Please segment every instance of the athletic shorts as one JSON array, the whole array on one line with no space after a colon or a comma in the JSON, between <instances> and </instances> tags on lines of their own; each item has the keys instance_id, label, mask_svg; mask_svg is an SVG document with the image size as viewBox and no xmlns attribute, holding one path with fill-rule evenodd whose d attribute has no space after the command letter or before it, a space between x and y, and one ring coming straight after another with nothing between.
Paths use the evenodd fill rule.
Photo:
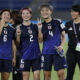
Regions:
<instances>
[{"instance_id":1,"label":"athletic shorts","mask_svg":"<svg viewBox=\"0 0 80 80\"><path fill-rule=\"evenodd\" d=\"M12 64L12 60L2 59L0 59L0 72L12 72L13 69Z\"/></svg>"},{"instance_id":2,"label":"athletic shorts","mask_svg":"<svg viewBox=\"0 0 80 80\"><path fill-rule=\"evenodd\" d=\"M40 70L41 68L41 56L40 58L29 60L25 60L21 59L20 64L20 70L22 71L26 71L30 72L31 67L33 72L37 70Z\"/></svg>"},{"instance_id":3,"label":"athletic shorts","mask_svg":"<svg viewBox=\"0 0 80 80\"><path fill-rule=\"evenodd\" d=\"M51 54L49 55L47 54L42 56L44 57L44 62L43 67L44 71L51 71L52 69L52 65L54 65L54 70L57 71L61 69L67 68L67 66L66 62L65 57L61 57L57 54L53 54L55 55Z\"/></svg>"}]
</instances>

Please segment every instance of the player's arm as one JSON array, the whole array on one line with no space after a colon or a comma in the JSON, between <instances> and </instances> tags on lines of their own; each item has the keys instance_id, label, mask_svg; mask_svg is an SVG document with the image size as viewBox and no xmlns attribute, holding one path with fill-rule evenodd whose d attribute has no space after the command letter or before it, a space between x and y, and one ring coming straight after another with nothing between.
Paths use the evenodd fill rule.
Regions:
<instances>
[{"instance_id":1,"label":"player's arm","mask_svg":"<svg viewBox=\"0 0 80 80\"><path fill-rule=\"evenodd\" d=\"M16 40L16 45L19 46L20 42L20 35L17 35Z\"/></svg>"},{"instance_id":2,"label":"player's arm","mask_svg":"<svg viewBox=\"0 0 80 80\"><path fill-rule=\"evenodd\" d=\"M41 29L38 29L38 39L40 43L43 42L43 35Z\"/></svg>"},{"instance_id":3,"label":"player's arm","mask_svg":"<svg viewBox=\"0 0 80 80\"><path fill-rule=\"evenodd\" d=\"M43 37L42 30L42 26L41 19L38 19L38 25L37 23L38 27L38 40L40 43L43 42Z\"/></svg>"},{"instance_id":4,"label":"player's arm","mask_svg":"<svg viewBox=\"0 0 80 80\"><path fill-rule=\"evenodd\" d=\"M62 31L61 36L61 45L59 45L63 47L65 43L66 38L65 35L65 31Z\"/></svg>"},{"instance_id":5,"label":"player's arm","mask_svg":"<svg viewBox=\"0 0 80 80\"><path fill-rule=\"evenodd\" d=\"M12 46L13 58L12 62L13 66L13 68L16 64L16 47L15 42L16 41L12 40Z\"/></svg>"},{"instance_id":6,"label":"player's arm","mask_svg":"<svg viewBox=\"0 0 80 80\"><path fill-rule=\"evenodd\" d=\"M65 31L62 31L61 34L61 43L59 47L58 48L61 53L62 48L63 49L65 42L66 39L65 35Z\"/></svg>"},{"instance_id":7,"label":"player's arm","mask_svg":"<svg viewBox=\"0 0 80 80\"><path fill-rule=\"evenodd\" d=\"M60 52L63 48L65 43L66 38L65 33L65 25L62 23L60 23L60 27L61 35L61 43L59 47L58 48Z\"/></svg>"}]
</instances>

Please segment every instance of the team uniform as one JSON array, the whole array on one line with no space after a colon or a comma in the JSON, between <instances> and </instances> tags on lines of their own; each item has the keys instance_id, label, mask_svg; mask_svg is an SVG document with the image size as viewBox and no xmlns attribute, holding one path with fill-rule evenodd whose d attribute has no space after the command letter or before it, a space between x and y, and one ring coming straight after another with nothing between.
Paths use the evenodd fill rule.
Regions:
<instances>
[{"instance_id":1,"label":"team uniform","mask_svg":"<svg viewBox=\"0 0 80 80\"><path fill-rule=\"evenodd\" d=\"M66 27L65 30L68 35L69 40L68 43L68 48L66 56L67 60L68 69L67 70L67 79L65 80L73 80L73 77L76 65L78 63L80 69L80 51L78 51L76 49L78 43L80 43L80 23L76 24L73 25L73 21L72 20L66 23ZM75 33L76 30L76 35ZM75 26L75 30L74 28ZM80 47L80 45L78 46ZM80 50L80 48L78 49ZM76 38L76 36L77 36L77 37Z\"/></svg>"},{"instance_id":2,"label":"team uniform","mask_svg":"<svg viewBox=\"0 0 80 80\"><path fill-rule=\"evenodd\" d=\"M57 47L60 46L61 42L61 32L65 30L64 28L66 27L58 20L56 20L52 19L52 21L48 23L44 22L43 21L42 27L43 25L42 29L43 37L43 51L42 52L43 56L44 60L43 58L44 62L43 69L46 71L51 71L52 67L52 64L54 64L54 70L58 71L59 69L63 69L67 67L66 62L64 56L62 57L58 54L55 48L57 45Z\"/></svg>"},{"instance_id":3,"label":"team uniform","mask_svg":"<svg viewBox=\"0 0 80 80\"><path fill-rule=\"evenodd\" d=\"M13 60L12 53L12 40L16 39L15 38L15 29L12 27L6 26L8 27L3 27L2 34L1 32L0 39L0 72L11 72L12 70L12 58Z\"/></svg>"},{"instance_id":4,"label":"team uniform","mask_svg":"<svg viewBox=\"0 0 80 80\"><path fill-rule=\"evenodd\" d=\"M22 24L20 27L21 31L21 35L20 46L21 50L20 48L21 52L22 57L21 55L20 69L23 71L30 71L30 67L32 67L32 71L39 70L40 70L41 66L41 55L39 46L38 41L38 29L36 24L32 24L32 23L28 26L26 26Z\"/></svg>"}]
</instances>

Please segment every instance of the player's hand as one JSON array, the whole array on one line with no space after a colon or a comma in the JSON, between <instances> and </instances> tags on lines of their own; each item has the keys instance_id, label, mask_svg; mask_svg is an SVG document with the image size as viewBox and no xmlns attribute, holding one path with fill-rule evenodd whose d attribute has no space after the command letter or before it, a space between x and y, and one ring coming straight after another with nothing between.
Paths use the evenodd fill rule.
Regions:
<instances>
[{"instance_id":1,"label":"player's hand","mask_svg":"<svg viewBox=\"0 0 80 80\"><path fill-rule=\"evenodd\" d=\"M62 46L58 46L59 53L60 52L64 49L63 48Z\"/></svg>"},{"instance_id":2,"label":"player's hand","mask_svg":"<svg viewBox=\"0 0 80 80\"><path fill-rule=\"evenodd\" d=\"M14 57L12 63L13 67L17 66L16 65L16 59Z\"/></svg>"},{"instance_id":3,"label":"player's hand","mask_svg":"<svg viewBox=\"0 0 80 80\"><path fill-rule=\"evenodd\" d=\"M37 22L38 29L42 29L42 27L41 18L37 18L38 24Z\"/></svg>"},{"instance_id":4,"label":"player's hand","mask_svg":"<svg viewBox=\"0 0 80 80\"><path fill-rule=\"evenodd\" d=\"M1 20L0 23L1 27L4 27L5 25L5 24L4 20Z\"/></svg>"},{"instance_id":5,"label":"player's hand","mask_svg":"<svg viewBox=\"0 0 80 80\"><path fill-rule=\"evenodd\" d=\"M19 26L18 24L16 32L17 36L20 36L21 34L20 24Z\"/></svg>"}]
</instances>

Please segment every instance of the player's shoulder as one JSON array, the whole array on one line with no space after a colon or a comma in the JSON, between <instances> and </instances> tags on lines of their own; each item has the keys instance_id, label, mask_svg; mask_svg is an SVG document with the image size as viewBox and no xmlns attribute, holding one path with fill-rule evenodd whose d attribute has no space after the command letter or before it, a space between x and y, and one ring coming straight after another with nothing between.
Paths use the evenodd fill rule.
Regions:
<instances>
[{"instance_id":1,"label":"player's shoulder","mask_svg":"<svg viewBox=\"0 0 80 80\"><path fill-rule=\"evenodd\" d=\"M14 28L12 25L7 27L11 30L15 30L15 26Z\"/></svg>"},{"instance_id":2,"label":"player's shoulder","mask_svg":"<svg viewBox=\"0 0 80 80\"><path fill-rule=\"evenodd\" d=\"M71 26L73 22L73 20L70 20L66 22L65 26L67 27L71 27Z\"/></svg>"},{"instance_id":3,"label":"player's shoulder","mask_svg":"<svg viewBox=\"0 0 80 80\"><path fill-rule=\"evenodd\" d=\"M58 18L54 18L53 20L58 23L61 24L62 22L62 20Z\"/></svg>"},{"instance_id":4,"label":"player's shoulder","mask_svg":"<svg viewBox=\"0 0 80 80\"><path fill-rule=\"evenodd\" d=\"M59 23L60 28L63 29L65 28L65 26L62 20L60 19L56 19L58 18L54 19L55 20L58 25Z\"/></svg>"},{"instance_id":5,"label":"player's shoulder","mask_svg":"<svg viewBox=\"0 0 80 80\"><path fill-rule=\"evenodd\" d=\"M69 29L73 29L71 28L73 24L72 25L73 20L70 20L66 22L65 27L66 27L65 29L66 33Z\"/></svg>"}]
</instances>

